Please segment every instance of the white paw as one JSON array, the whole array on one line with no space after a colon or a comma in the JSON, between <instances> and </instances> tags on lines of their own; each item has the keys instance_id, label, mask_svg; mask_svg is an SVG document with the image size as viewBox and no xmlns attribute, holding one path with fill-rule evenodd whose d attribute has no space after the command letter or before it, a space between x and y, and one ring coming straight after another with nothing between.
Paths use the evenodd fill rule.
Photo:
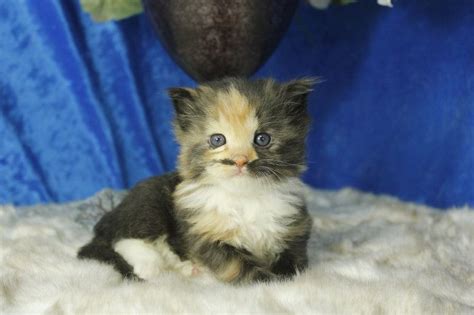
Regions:
<instances>
[{"instance_id":1,"label":"white paw","mask_svg":"<svg viewBox=\"0 0 474 315\"><path fill-rule=\"evenodd\" d=\"M114 245L114 250L120 254L133 268L136 275L143 279L149 279L158 276L165 267L165 263L160 255L151 244L139 239L122 239Z\"/></svg>"},{"instance_id":2,"label":"white paw","mask_svg":"<svg viewBox=\"0 0 474 315\"><path fill-rule=\"evenodd\" d=\"M175 265L173 269L174 269L182 275L188 277L190 277L192 274L193 266L191 262L189 261L185 261L183 262L179 262Z\"/></svg>"}]
</instances>

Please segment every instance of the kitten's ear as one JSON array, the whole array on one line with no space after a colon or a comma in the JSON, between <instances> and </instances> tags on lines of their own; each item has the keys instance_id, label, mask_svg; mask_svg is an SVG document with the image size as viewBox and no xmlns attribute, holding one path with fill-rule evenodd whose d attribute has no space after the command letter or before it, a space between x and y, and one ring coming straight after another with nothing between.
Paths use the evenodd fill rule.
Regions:
<instances>
[{"instance_id":1,"label":"kitten's ear","mask_svg":"<svg viewBox=\"0 0 474 315\"><path fill-rule=\"evenodd\" d=\"M174 106L176 113L180 114L189 112L192 108L196 92L190 88L174 87L176 88L168 88L168 94L170 97Z\"/></svg>"},{"instance_id":2,"label":"kitten's ear","mask_svg":"<svg viewBox=\"0 0 474 315\"><path fill-rule=\"evenodd\" d=\"M197 105L195 102L197 93L194 89L177 87L168 89L168 94L170 97L174 106L176 113L176 121L179 127L184 131L185 131L191 126L192 122L192 117L196 116Z\"/></svg>"},{"instance_id":3,"label":"kitten's ear","mask_svg":"<svg viewBox=\"0 0 474 315\"><path fill-rule=\"evenodd\" d=\"M295 107L301 109L306 109L307 101L308 94L313 90L313 86L318 83L322 82L321 78L317 78L307 77L309 78L304 78L290 81L284 84L283 85L283 89L286 97L290 104Z\"/></svg>"}]
</instances>

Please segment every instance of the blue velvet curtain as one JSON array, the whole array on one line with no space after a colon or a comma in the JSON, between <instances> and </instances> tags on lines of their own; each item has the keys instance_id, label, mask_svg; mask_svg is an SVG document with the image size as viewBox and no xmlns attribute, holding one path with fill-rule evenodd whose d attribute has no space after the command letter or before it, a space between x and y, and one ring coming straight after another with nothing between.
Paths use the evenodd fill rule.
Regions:
<instances>
[{"instance_id":1,"label":"blue velvet curtain","mask_svg":"<svg viewBox=\"0 0 474 315\"><path fill-rule=\"evenodd\" d=\"M276 52L256 76L271 76L283 80L305 75L321 75L327 80L311 95L310 103L313 125L308 141L309 170L303 179L315 187L332 189L350 186L373 192L396 195L403 199L441 207L474 204L474 2L470 0L395 0L393 9L376 6L375 1L361 0L355 4L318 11L305 4L301 5L288 32ZM142 178L174 169L177 148L171 129L172 110L165 91L169 86L195 85L173 62L158 42L145 16L141 15L116 23L97 24L81 11L77 0L5 0L0 2L0 203L31 204L42 202L73 200L86 197L105 187L128 188Z\"/></svg>"}]
</instances>

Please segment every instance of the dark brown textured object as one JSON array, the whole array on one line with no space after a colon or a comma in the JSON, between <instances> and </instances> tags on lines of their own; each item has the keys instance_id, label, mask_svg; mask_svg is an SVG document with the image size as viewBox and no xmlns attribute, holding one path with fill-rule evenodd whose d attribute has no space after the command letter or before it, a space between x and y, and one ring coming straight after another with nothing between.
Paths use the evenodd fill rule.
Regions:
<instances>
[{"instance_id":1,"label":"dark brown textured object","mask_svg":"<svg viewBox=\"0 0 474 315\"><path fill-rule=\"evenodd\" d=\"M248 76L252 74L264 63L274 50L288 27L298 4L298 0L143 0L145 10L150 18L162 42L175 61L192 77L198 81L206 81L218 79L228 76Z\"/></svg>"}]
</instances>

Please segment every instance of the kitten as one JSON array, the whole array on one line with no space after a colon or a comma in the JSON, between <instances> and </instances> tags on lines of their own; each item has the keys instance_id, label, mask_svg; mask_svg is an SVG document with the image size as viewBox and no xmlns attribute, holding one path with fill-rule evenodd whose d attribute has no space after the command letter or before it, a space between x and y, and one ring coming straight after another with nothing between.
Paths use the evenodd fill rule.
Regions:
<instances>
[{"instance_id":1,"label":"kitten","mask_svg":"<svg viewBox=\"0 0 474 315\"><path fill-rule=\"evenodd\" d=\"M173 267L192 266L191 275L205 268L223 282L244 283L288 278L305 269L308 262L306 250L312 223L305 207L302 182L298 178L305 168L304 153L305 138L309 123L307 111L307 97L315 80L303 79L281 84L271 80L248 81L243 79L230 78L201 85L197 88L171 88L169 94L176 110L175 129L177 138L181 147L177 172L150 178L138 184L114 210L104 215L96 225L94 239L79 250L78 257L94 259L110 264L126 278L148 278L163 265Z\"/></svg>"}]
</instances>

